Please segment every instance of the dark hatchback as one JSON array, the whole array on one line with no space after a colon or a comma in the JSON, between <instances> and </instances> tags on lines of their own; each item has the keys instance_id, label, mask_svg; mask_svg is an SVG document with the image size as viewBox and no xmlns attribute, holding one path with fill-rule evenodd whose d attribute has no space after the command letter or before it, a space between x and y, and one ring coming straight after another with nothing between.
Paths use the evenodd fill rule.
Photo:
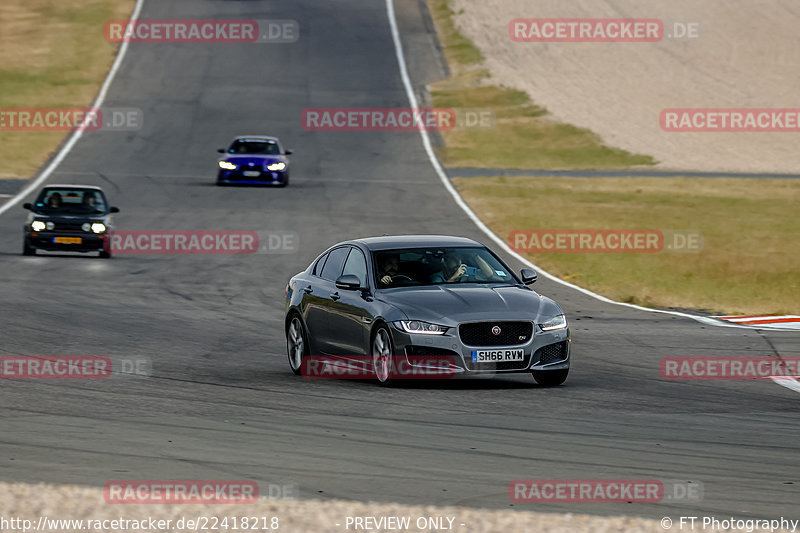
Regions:
<instances>
[{"instance_id":1,"label":"dark hatchback","mask_svg":"<svg viewBox=\"0 0 800 533\"><path fill-rule=\"evenodd\" d=\"M37 250L72 252L99 252L100 257L111 258L110 249L106 244L113 227L112 214L120 211L117 207L110 207L103 191L99 187L82 185L50 185L41 190L34 203L26 203L22 206L30 211L24 229L23 255L34 255Z\"/></svg>"},{"instance_id":2,"label":"dark hatchback","mask_svg":"<svg viewBox=\"0 0 800 533\"><path fill-rule=\"evenodd\" d=\"M307 374L320 358L335 365L360 366L366 360L369 364L369 375L386 384L401 377L397 369L404 369L405 375L417 375L415 365L445 376L526 373L543 385L558 385L566 380L570 365L570 335L564 312L554 301L531 290L528 285L536 281L537 275L533 270L523 269L518 276L493 252L478 242L466 238L443 236L392 236L360 239L339 243L321 254L303 271L292 277L286 288L286 313L285 326L289 363L294 374Z\"/></svg>"}]
</instances>

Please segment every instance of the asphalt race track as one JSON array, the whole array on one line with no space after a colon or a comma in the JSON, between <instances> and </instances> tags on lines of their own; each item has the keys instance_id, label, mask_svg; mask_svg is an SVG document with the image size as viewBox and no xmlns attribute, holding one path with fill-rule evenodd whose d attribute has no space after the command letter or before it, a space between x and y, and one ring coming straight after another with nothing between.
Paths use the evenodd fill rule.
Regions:
<instances>
[{"instance_id":1,"label":"asphalt race track","mask_svg":"<svg viewBox=\"0 0 800 533\"><path fill-rule=\"evenodd\" d=\"M348 238L385 234L438 233L467 236L488 242L442 187L415 132L305 132L300 126L301 111L308 107L407 107L383 2L363 0L227 1L146 1L141 18L295 19L302 34L295 44L133 44L109 92L106 106L142 108L145 124L139 132L87 132L48 182L100 184L120 211L118 229L181 229L291 231L299 237L297 253L240 255L120 255L111 260L53 254L20 256L24 210L17 206L0 216L0 308L3 314L0 353L20 355L99 355L152 361L152 375L91 381L0 381L0 474L5 481L70 483L98 486L115 479L246 479L297 483L302 497L509 508L508 485L513 478L694 480L703 483L704 501L649 504L514 504L514 508L659 517L696 510L711 514L773 518L793 515L800 492L798 393L765 381L666 382L659 375L659 360L665 356L738 355L800 356L797 333L709 327L687 319L610 306L544 279L534 287L566 308L573 337L573 371L564 387L538 388L530 377L412 383L389 389L364 381L306 380L292 376L285 355L283 296L285 282L327 246ZM273 134L294 150L291 184L286 188L216 188L213 183L216 149L238 134ZM398 0L397 15L415 87L441 76L418 1Z\"/></svg>"}]
</instances>

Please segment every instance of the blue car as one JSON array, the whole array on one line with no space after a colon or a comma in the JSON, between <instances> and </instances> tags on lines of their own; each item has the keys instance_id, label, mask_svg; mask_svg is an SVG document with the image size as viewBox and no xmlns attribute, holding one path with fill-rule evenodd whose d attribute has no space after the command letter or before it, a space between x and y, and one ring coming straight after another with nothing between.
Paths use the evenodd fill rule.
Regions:
<instances>
[{"instance_id":1,"label":"blue car","mask_svg":"<svg viewBox=\"0 0 800 533\"><path fill-rule=\"evenodd\" d=\"M284 150L277 138L264 136L241 136L234 139L227 149L221 148L217 151L226 155L218 160L218 166L217 185L240 184L272 185L283 187L289 184L289 160L286 156L293 152L289 150Z\"/></svg>"}]
</instances>

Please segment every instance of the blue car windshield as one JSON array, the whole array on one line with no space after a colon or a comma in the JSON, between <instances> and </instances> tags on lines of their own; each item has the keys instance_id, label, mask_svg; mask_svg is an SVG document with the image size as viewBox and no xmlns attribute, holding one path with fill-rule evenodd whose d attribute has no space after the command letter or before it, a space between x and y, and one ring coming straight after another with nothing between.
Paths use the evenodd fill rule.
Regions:
<instances>
[{"instance_id":1,"label":"blue car windshield","mask_svg":"<svg viewBox=\"0 0 800 533\"><path fill-rule=\"evenodd\" d=\"M278 143L274 141L248 140L235 140L228 149L228 153L235 154L248 154L271 155L280 155L281 152Z\"/></svg>"},{"instance_id":2,"label":"blue car windshield","mask_svg":"<svg viewBox=\"0 0 800 533\"><path fill-rule=\"evenodd\" d=\"M376 276L376 288L387 288L409 286L438 285L469 283L493 284L500 283L514 284L518 282L508 270L493 254L483 247L431 247L427 248L401 249L377 251L373 253Z\"/></svg>"},{"instance_id":3,"label":"blue car windshield","mask_svg":"<svg viewBox=\"0 0 800 533\"><path fill-rule=\"evenodd\" d=\"M87 189L55 188L46 188L41 191L34 205L34 210L41 213L56 214L103 214L107 212L107 206L103 193L97 190Z\"/></svg>"}]
</instances>

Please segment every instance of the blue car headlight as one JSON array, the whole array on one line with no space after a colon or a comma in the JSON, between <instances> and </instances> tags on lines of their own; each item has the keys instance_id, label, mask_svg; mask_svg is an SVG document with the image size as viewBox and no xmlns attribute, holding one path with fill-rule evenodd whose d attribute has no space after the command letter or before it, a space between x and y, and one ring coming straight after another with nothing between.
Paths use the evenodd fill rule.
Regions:
<instances>
[{"instance_id":1,"label":"blue car headlight","mask_svg":"<svg viewBox=\"0 0 800 533\"><path fill-rule=\"evenodd\" d=\"M565 317L563 314L551 318L537 324L542 331L553 331L567 328L567 322Z\"/></svg>"},{"instance_id":2,"label":"blue car headlight","mask_svg":"<svg viewBox=\"0 0 800 533\"><path fill-rule=\"evenodd\" d=\"M449 327L415 320L405 320L396 322L394 324L407 333L418 334L443 335Z\"/></svg>"},{"instance_id":3,"label":"blue car headlight","mask_svg":"<svg viewBox=\"0 0 800 533\"><path fill-rule=\"evenodd\" d=\"M287 165L283 162L276 162L267 166L268 171L280 171L285 169Z\"/></svg>"},{"instance_id":4,"label":"blue car headlight","mask_svg":"<svg viewBox=\"0 0 800 533\"><path fill-rule=\"evenodd\" d=\"M223 169L230 170L235 170L237 167L237 165L227 161L219 161L219 167Z\"/></svg>"}]
</instances>

